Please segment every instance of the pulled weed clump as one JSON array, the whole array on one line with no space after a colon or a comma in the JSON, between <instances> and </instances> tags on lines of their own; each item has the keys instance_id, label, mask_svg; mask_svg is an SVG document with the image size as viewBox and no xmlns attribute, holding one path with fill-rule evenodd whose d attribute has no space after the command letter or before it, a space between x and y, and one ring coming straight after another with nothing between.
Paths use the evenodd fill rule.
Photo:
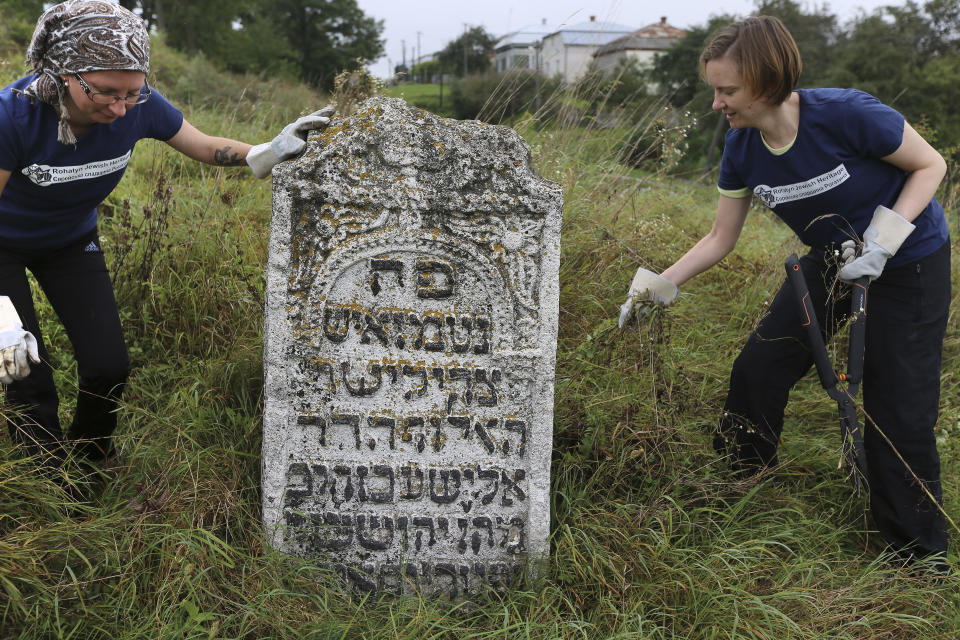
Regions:
<instances>
[{"instance_id":1,"label":"pulled weed clump","mask_svg":"<svg viewBox=\"0 0 960 640\"><path fill-rule=\"evenodd\" d=\"M334 80L334 101L337 115L342 118L353 114L358 104L378 93L382 85L381 81L371 74L362 60L358 60L358 70L344 71L337 75Z\"/></svg>"},{"instance_id":2,"label":"pulled weed clump","mask_svg":"<svg viewBox=\"0 0 960 640\"><path fill-rule=\"evenodd\" d=\"M148 287L157 259L161 259L169 252L170 246L167 233L173 188L167 185L165 176L160 175L152 195L152 203L143 205L136 219L132 212L129 198L124 199L113 223L113 253L112 272L116 274L113 280L116 297L120 306L136 308L140 307L144 297L149 291Z\"/></svg>"},{"instance_id":3,"label":"pulled weed clump","mask_svg":"<svg viewBox=\"0 0 960 640\"><path fill-rule=\"evenodd\" d=\"M778 470L760 479L739 480L710 447L732 360L783 278L782 258L798 248L789 231L765 211L752 211L735 254L685 286L676 303L618 331L617 315L637 266L662 271L712 227L716 188L670 177L671 157L683 152L681 128L657 142L662 150L635 167L623 162L624 143L670 119L657 101L614 107L584 86L541 95L510 120L530 143L534 167L565 190L551 491L551 557L539 580L477 603L350 594L312 563L266 549L260 515L263 307L271 187L242 169L201 166L150 140L139 145L124 180L103 211L101 234L115 282L134 367L121 410L117 461L93 479L99 487L86 504L71 503L54 478L41 477L6 438L0 446L0 636L23 638L469 638L776 639L954 637L960 634L960 602L954 576L938 583L899 569L884 555L861 502L854 500L836 463L839 453L836 411L813 376L803 380L792 396ZM184 106L188 121L205 131L255 142L269 139L293 117L326 104L326 96L291 93L245 102L253 90L241 89L227 101ZM940 430L947 512L958 514L958 329L952 317L944 357L944 411ZM66 422L76 387L68 341L41 296L37 309L55 360ZM69 463L61 473L78 480L82 471ZM188 63L171 57L168 68Z\"/></svg>"}]
</instances>

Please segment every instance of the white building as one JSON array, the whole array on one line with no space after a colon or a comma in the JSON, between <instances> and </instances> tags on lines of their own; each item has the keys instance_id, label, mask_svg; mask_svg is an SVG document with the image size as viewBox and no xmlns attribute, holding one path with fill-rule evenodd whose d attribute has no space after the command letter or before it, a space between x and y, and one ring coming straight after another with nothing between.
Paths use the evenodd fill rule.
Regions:
<instances>
[{"instance_id":1,"label":"white building","mask_svg":"<svg viewBox=\"0 0 960 640\"><path fill-rule=\"evenodd\" d=\"M539 25L528 26L504 36L494 43L495 57L495 70L500 73L510 70L529 70L533 71L537 69L537 52L543 37L556 31L556 27L546 25L546 19Z\"/></svg>"},{"instance_id":2,"label":"white building","mask_svg":"<svg viewBox=\"0 0 960 640\"><path fill-rule=\"evenodd\" d=\"M589 21L561 28L545 36L542 40L540 58L540 72L549 77L560 74L565 82L572 83L585 73L593 59L594 52L602 46L616 39L629 34L635 30L628 26L607 22L597 22L595 16L591 16Z\"/></svg>"},{"instance_id":3,"label":"white building","mask_svg":"<svg viewBox=\"0 0 960 640\"><path fill-rule=\"evenodd\" d=\"M666 50L686 35L686 31L669 25L666 17L662 17L659 23L648 25L625 36L617 38L598 48L593 55L596 68L605 72L613 72L622 61L635 60L640 68L651 66L656 55Z\"/></svg>"}]
</instances>

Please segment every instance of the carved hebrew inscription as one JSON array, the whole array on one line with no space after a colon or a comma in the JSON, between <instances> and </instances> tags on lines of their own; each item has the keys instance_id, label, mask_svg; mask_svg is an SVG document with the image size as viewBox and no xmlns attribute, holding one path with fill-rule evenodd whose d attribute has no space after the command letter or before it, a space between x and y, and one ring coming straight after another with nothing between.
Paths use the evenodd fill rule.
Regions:
<instances>
[{"instance_id":1,"label":"carved hebrew inscription","mask_svg":"<svg viewBox=\"0 0 960 640\"><path fill-rule=\"evenodd\" d=\"M310 141L315 148L275 178L265 344L266 392L263 453L264 519L269 541L276 548L314 560L358 590L460 596L511 585L547 550L553 379L561 193L529 170L527 159L506 162L505 196L472 201L462 194L429 191L453 182L425 175L448 167L397 156L396 141L378 130L391 116L410 120L403 102L379 101L368 114L373 124L340 141ZM499 147L470 151L497 163L496 152L518 157L526 149L510 130L486 127L510 142L506 153ZM421 116L436 129L422 123L410 136L441 135L446 122ZM349 168L358 162L373 164L365 187ZM380 153L363 156L372 144Z\"/></svg>"}]
</instances>

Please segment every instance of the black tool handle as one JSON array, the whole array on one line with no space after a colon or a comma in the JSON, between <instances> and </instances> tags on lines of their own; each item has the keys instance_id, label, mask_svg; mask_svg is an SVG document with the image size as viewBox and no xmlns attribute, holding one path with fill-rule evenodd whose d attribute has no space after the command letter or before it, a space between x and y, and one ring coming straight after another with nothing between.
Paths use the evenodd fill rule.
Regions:
<instances>
[{"instance_id":1,"label":"black tool handle","mask_svg":"<svg viewBox=\"0 0 960 640\"><path fill-rule=\"evenodd\" d=\"M794 291L800 310L801 324L805 327L820 380L823 387L829 389L837 385L837 377L830 362L810 296L808 288L796 254L792 254L785 262L787 277Z\"/></svg>"},{"instance_id":2,"label":"black tool handle","mask_svg":"<svg viewBox=\"0 0 960 640\"><path fill-rule=\"evenodd\" d=\"M849 344L847 382L859 385L862 380L864 359L866 315L867 311L867 289L869 282L869 278L865 276L853 281L851 288L850 340Z\"/></svg>"}]
</instances>

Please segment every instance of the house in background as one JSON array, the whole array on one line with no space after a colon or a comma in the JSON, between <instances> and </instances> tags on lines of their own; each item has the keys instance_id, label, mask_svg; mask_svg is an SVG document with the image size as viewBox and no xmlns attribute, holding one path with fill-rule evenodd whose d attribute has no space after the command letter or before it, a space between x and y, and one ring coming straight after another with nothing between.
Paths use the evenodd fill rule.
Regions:
<instances>
[{"instance_id":1,"label":"house in background","mask_svg":"<svg viewBox=\"0 0 960 640\"><path fill-rule=\"evenodd\" d=\"M528 70L535 71L537 67L537 53L543 37L556 31L556 27L546 25L546 19L539 25L528 26L504 36L494 43L495 57L495 70L499 73L511 70Z\"/></svg>"},{"instance_id":2,"label":"house in background","mask_svg":"<svg viewBox=\"0 0 960 640\"><path fill-rule=\"evenodd\" d=\"M660 22L648 25L629 34L615 39L597 48L593 55L594 64L598 70L609 73L615 70L622 61L634 60L640 68L652 66L654 58L657 54L666 50L686 35L686 31L669 25L666 17L661 17Z\"/></svg>"},{"instance_id":3,"label":"house in background","mask_svg":"<svg viewBox=\"0 0 960 640\"><path fill-rule=\"evenodd\" d=\"M542 41L540 55L540 73L551 78L559 74L567 84L574 82L586 72L593 60L593 54L601 47L621 37L626 36L634 31L633 27L607 22L597 22L595 16L591 16L589 21L561 28L545 36Z\"/></svg>"}]
</instances>

